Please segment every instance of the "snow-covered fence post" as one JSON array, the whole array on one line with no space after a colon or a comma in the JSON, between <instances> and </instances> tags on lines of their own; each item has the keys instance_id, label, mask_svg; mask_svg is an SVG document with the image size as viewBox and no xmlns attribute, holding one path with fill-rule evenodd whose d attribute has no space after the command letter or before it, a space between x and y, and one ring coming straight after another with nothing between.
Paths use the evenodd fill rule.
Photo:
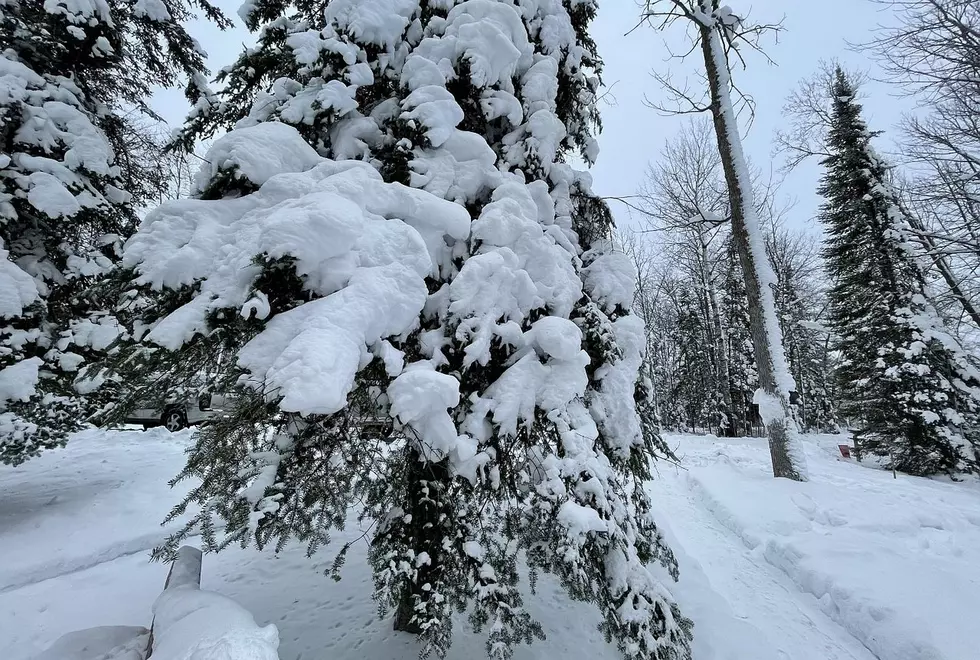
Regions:
<instances>
[{"instance_id":1,"label":"snow-covered fence post","mask_svg":"<svg viewBox=\"0 0 980 660\"><path fill-rule=\"evenodd\" d=\"M200 589L203 556L200 549L189 546L183 546L178 549L164 585L164 591L178 587L188 587L196 589ZM145 657L149 658L153 653L154 627L152 622Z\"/></svg>"}]
</instances>

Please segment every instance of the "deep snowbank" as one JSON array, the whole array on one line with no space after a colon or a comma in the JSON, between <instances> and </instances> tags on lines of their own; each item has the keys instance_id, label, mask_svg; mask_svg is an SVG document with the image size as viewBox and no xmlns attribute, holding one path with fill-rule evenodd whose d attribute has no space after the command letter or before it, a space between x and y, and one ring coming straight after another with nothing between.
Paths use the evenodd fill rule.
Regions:
<instances>
[{"instance_id":1,"label":"deep snowbank","mask_svg":"<svg viewBox=\"0 0 980 660\"><path fill-rule=\"evenodd\" d=\"M157 660L279 660L277 650L279 643L278 630L273 623L259 628L250 612L234 601L215 592L185 586L165 590L154 604L153 652L152 659Z\"/></svg>"},{"instance_id":2,"label":"deep snowbank","mask_svg":"<svg viewBox=\"0 0 980 660\"><path fill-rule=\"evenodd\" d=\"M164 590L154 605L153 649L152 658L156 660L280 660L276 650L279 644L278 631L275 625L257 626L251 614L234 601L220 594L187 586ZM144 627L126 626L100 626L65 634L33 660L144 660L151 632Z\"/></svg>"}]
</instances>

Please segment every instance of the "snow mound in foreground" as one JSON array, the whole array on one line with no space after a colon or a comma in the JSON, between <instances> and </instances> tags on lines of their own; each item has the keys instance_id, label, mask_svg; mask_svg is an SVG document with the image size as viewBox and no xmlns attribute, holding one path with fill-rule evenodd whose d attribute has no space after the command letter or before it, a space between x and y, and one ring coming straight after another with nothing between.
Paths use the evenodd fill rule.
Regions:
<instances>
[{"instance_id":1,"label":"snow mound in foreground","mask_svg":"<svg viewBox=\"0 0 980 660\"><path fill-rule=\"evenodd\" d=\"M69 633L62 636L49 648L34 658L34 660L143 660L149 633L146 628L126 626L103 626Z\"/></svg>"},{"instance_id":2,"label":"snow mound in foreground","mask_svg":"<svg viewBox=\"0 0 980 660\"><path fill-rule=\"evenodd\" d=\"M217 593L189 587L177 587L166 590L154 604L154 650L152 656L153 660L279 660L278 651L279 639L278 630L274 624L259 627L250 613L234 601Z\"/></svg>"},{"instance_id":3,"label":"snow mound in foreground","mask_svg":"<svg viewBox=\"0 0 980 660\"><path fill-rule=\"evenodd\" d=\"M164 591L154 605L153 660L279 660L278 652L279 638L275 624L259 627L250 613L234 601L217 593L190 587L176 587ZM64 635L33 660L144 660L150 632L144 627L104 626L72 632Z\"/></svg>"}]
</instances>

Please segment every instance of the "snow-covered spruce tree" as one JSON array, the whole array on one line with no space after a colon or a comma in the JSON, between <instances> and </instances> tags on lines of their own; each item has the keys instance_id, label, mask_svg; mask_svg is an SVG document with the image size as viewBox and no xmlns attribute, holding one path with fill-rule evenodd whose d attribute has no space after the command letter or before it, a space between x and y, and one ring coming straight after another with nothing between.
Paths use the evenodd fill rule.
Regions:
<instances>
[{"instance_id":1,"label":"snow-covered spruce tree","mask_svg":"<svg viewBox=\"0 0 980 660\"><path fill-rule=\"evenodd\" d=\"M468 609L473 627L487 629L489 655L508 658L516 645L543 633L522 606L522 569L553 573L573 598L595 602L602 615L602 630L629 658L688 658L690 626L645 565L658 560L676 577L676 562L657 531L642 483L662 442L635 409L644 344L642 322L627 312L636 278L628 258L612 249L610 213L589 191L589 177L563 162L573 150L594 159L598 62L586 30L596 8L592 1L335 0L311 5L258 0L242 8L259 42L219 76L226 87L196 104L186 136L188 142L226 124L238 127L214 143L197 183L197 198L164 205L150 214L124 252L148 333L128 355L147 369L192 370L213 354L232 355L242 397L235 413L202 432L183 475L203 479L187 499L205 505L169 548L199 525L212 550L234 542L283 545L296 537L316 551L355 509L370 532L376 598L382 611L395 611L396 627L420 634L423 653L448 651L454 611Z\"/></svg>"},{"instance_id":2,"label":"snow-covered spruce tree","mask_svg":"<svg viewBox=\"0 0 980 660\"><path fill-rule=\"evenodd\" d=\"M855 100L855 90L841 69L837 69L831 93L832 119L827 142L830 155L822 161L826 169L819 191L826 199L820 211L826 234L824 256L832 286L829 293L831 306L830 323L843 359L837 374L842 392L842 413L858 425L855 435L856 445L862 452L886 457L888 467L914 475L977 472L980 443L980 375L953 335L944 326L929 299L919 244L914 240L908 219L886 181L887 167L871 148L872 135L861 117L861 107Z\"/></svg>"},{"instance_id":3,"label":"snow-covered spruce tree","mask_svg":"<svg viewBox=\"0 0 980 660\"><path fill-rule=\"evenodd\" d=\"M778 282L775 299L783 335L785 351L791 373L797 386L798 399L796 404L802 428L807 431L828 432L837 429L836 416L836 403L833 397L834 388L831 384L829 345L828 335L817 317L825 306L823 293L815 287L810 256L810 241L800 236L794 237L778 229L770 241L769 253Z\"/></svg>"},{"instance_id":4,"label":"snow-covered spruce tree","mask_svg":"<svg viewBox=\"0 0 980 660\"><path fill-rule=\"evenodd\" d=\"M678 293L677 324L675 338L678 359L676 388L672 395L684 409L687 429L693 432L700 430L714 430L720 421L721 408L711 351L712 341L711 333L706 320L706 306L696 284L687 284Z\"/></svg>"},{"instance_id":5,"label":"snow-covered spruce tree","mask_svg":"<svg viewBox=\"0 0 980 660\"><path fill-rule=\"evenodd\" d=\"M756 369L744 277L735 248L730 238L725 245L723 272L721 312L722 319L725 324L728 341L732 407L732 424L738 435L752 435L753 427L760 421L753 404L754 393L758 387L758 375Z\"/></svg>"},{"instance_id":6,"label":"snow-covered spruce tree","mask_svg":"<svg viewBox=\"0 0 980 660\"><path fill-rule=\"evenodd\" d=\"M114 340L118 326L92 287L116 263L121 240L136 228L136 208L152 194L153 166L133 152L149 143L144 130L123 112L146 109L143 102L154 85L173 85L181 73L200 83L204 55L180 25L189 15L185 0L83 2L0 0L0 462L17 464L48 448L63 445L69 432L78 428L97 402L90 394L95 382L75 385L80 366ZM220 15L203 0L197 4L220 23ZM197 100L193 84L188 95Z\"/></svg>"}]
</instances>

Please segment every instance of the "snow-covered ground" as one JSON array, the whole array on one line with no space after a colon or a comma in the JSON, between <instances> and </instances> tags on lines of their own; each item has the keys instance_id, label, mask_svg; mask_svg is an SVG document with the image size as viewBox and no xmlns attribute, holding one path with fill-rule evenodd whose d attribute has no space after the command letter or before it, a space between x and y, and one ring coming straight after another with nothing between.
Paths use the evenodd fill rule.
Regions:
<instances>
[{"instance_id":1,"label":"snow-covered ground","mask_svg":"<svg viewBox=\"0 0 980 660\"><path fill-rule=\"evenodd\" d=\"M696 660L973 660L980 645L980 628L974 624L980 608L980 488L893 475L837 459L838 436L806 436L811 481L803 485L770 478L764 440L670 436L684 459L684 469L661 465L659 478L650 484L662 526L681 564L681 583L672 588L685 613L694 619ZM184 489L170 490L165 483L180 469L190 434L158 431L82 432L63 451L51 452L20 467L0 469L0 656L5 660L28 660L68 631L95 626L149 626L152 604L162 589L168 567L147 562L148 551L168 533L159 523ZM235 548L205 559L202 586L233 598L253 613L259 624L274 623L279 628L281 660L412 660L419 650L410 638L391 632L389 621L377 621L364 554L352 554L339 584L320 574L330 563L329 552L308 561L301 546L278 555ZM596 616L589 606L568 601L544 579L531 603L549 635L548 641L518 650L518 660L618 658L595 630ZM483 656L483 639L467 633L462 621L450 658L460 660ZM352 526L337 541L359 534Z\"/></svg>"},{"instance_id":2,"label":"snow-covered ground","mask_svg":"<svg viewBox=\"0 0 980 660\"><path fill-rule=\"evenodd\" d=\"M676 551L688 555L682 563L682 579L694 582L680 589L680 603L712 639L717 635L704 629L720 619L698 616L702 601L684 602L703 578L708 581L707 608L723 599L735 619L748 623L759 647L746 645L705 658L784 658L801 659L878 658L885 660L969 660L979 657L980 631L975 623L980 607L980 491L975 483L954 484L893 474L839 459L840 435L804 436L811 480L804 484L772 479L764 440L674 436L686 469L661 468L662 478L651 484L663 511L659 516L671 529L670 539ZM760 650L750 657L748 648Z\"/></svg>"}]
</instances>

